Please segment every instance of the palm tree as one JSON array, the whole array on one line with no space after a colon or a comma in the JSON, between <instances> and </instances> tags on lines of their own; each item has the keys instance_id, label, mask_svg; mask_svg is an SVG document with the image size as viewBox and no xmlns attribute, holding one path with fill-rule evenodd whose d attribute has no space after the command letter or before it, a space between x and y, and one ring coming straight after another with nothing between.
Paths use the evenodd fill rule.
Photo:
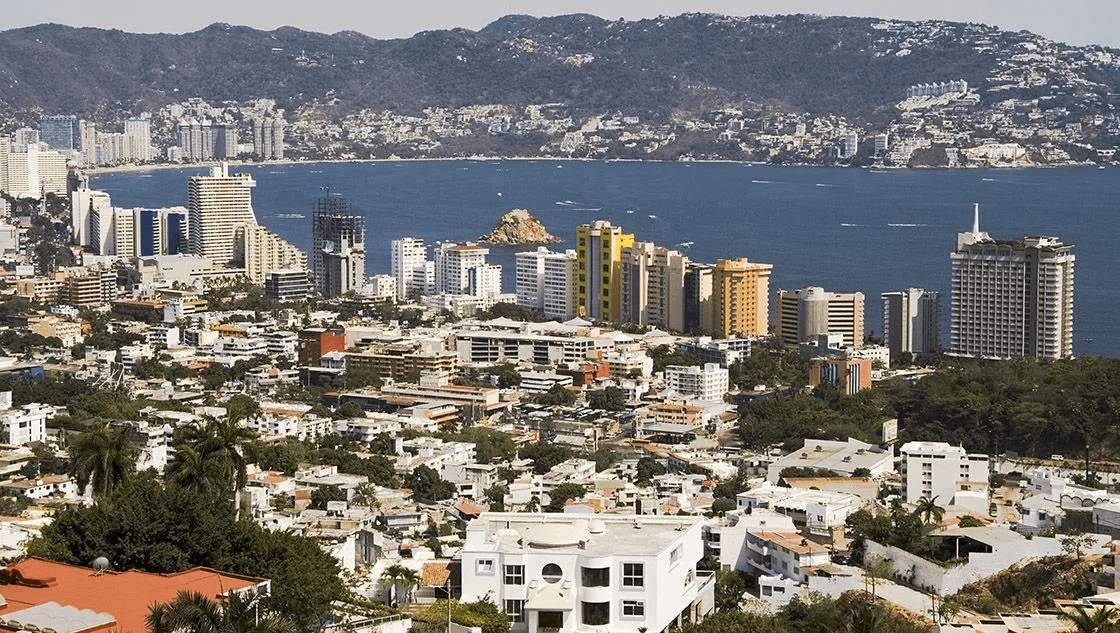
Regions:
<instances>
[{"instance_id":1,"label":"palm tree","mask_svg":"<svg viewBox=\"0 0 1120 633\"><path fill-rule=\"evenodd\" d=\"M945 512L944 508L936 504L937 495L931 498L924 496L919 499L916 503L915 514L922 517L926 524L940 524Z\"/></svg>"},{"instance_id":2,"label":"palm tree","mask_svg":"<svg viewBox=\"0 0 1120 633\"><path fill-rule=\"evenodd\" d=\"M170 603L156 603L150 607L146 620L151 633L296 633L297 627L290 621L279 617L265 610L262 616L259 595L250 595L234 592L221 596L219 601L215 601L198 592L182 589Z\"/></svg>"},{"instance_id":3,"label":"palm tree","mask_svg":"<svg viewBox=\"0 0 1120 633\"><path fill-rule=\"evenodd\" d=\"M1074 633L1115 633L1120 632L1120 625L1117 621L1117 617L1120 613L1115 607L1099 606L1092 610L1082 605L1075 605L1070 609L1063 609L1059 615L1060 618L1072 623Z\"/></svg>"},{"instance_id":4,"label":"palm tree","mask_svg":"<svg viewBox=\"0 0 1120 633\"><path fill-rule=\"evenodd\" d=\"M404 597L403 603L407 605L411 597L411 590L420 583L421 577L416 571L398 563L395 563L386 567L381 576L381 581L389 587L390 591L390 604L394 603L396 597L399 597L403 591Z\"/></svg>"},{"instance_id":5,"label":"palm tree","mask_svg":"<svg viewBox=\"0 0 1120 633\"><path fill-rule=\"evenodd\" d=\"M223 484L215 471L207 461L205 455L189 444L182 444L176 447L173 457L167 468L165 478L167 482L199 494L210 494L216 491L224 491Z\"/></svg>"},{"instance_id":6,"label":"palm tree","mask_svg":"<svg viewBox=\"0 0 1120 633\"><path fill-rule=\"evenodd\" d=\"M73 440L70 450L71 462L71 474L74 475L80 488L84 490L88 484L95 495L106 496L110 494L123 483L134 470L139 449L130 439L132 425L128 424L114 426L102 421Z\"/></svg>"},{"instance_id":7,"label":"palm tree","mask_svg":"<svg viewBox=\"0 0 1120 633\"><path fill-rule=\"evenodd\" d=\"M210 473L212 478L219 483L219 489L234 492L235 513L239 515L240 503L240 493L247 482L246 462L242 449L242 444L255 438L255 433L246 427L241 426L237 418L228 416L224 420L206 416L201 423L186 428L184 434L186 442L198 455L197 457Z\"/></svg>"}]
</instances>

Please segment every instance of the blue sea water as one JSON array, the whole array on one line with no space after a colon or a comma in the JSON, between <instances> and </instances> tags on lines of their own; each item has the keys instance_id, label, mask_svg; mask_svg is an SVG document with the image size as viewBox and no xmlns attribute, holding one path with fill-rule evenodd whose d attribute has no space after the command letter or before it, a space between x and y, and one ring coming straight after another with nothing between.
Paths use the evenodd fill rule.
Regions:
<instances>
[{"instance_id":1,"label":"blue sea water","mask_svg":"<svg viewBox=\"0 0 1120 633\"><path fill-rule=\"evenodd\" d=\"M834 292L862 291L866 296L866 328L882 331L881 292L920 287L943 292L943 343L948 344L950 261L957 231L970 230L974 203L980 203L981 229L1002 240L1029 235L1052 235L1075 245L1075 355L1120 356L1120 265L1114 254L1120 228L1117 200L1120 168L949 170L885 170L763 166L732 163L669 163L493 160L338 163L301 163L230 168L253 174L257 184L252 197L258 221L300 247L310 250L312 212L317 198L327 195L346 197L367 217L367 273L389 272L389 241L404 236L422 237L428 242L473 240L488 231L501 214L515 208L528 209L567 242L551 248L571 248L576 225L605 218L642 240L679 248L696 262L737 257L774 264L771 290L817 285ZM116 207L186 206L187 178L209 170L197 167L145 172L108 172L95 175L90 186L109 192ZM492 248L490 260L503 265L504 289L512 292L514 254L522 248Z\"/></svg>"}]
</instances>

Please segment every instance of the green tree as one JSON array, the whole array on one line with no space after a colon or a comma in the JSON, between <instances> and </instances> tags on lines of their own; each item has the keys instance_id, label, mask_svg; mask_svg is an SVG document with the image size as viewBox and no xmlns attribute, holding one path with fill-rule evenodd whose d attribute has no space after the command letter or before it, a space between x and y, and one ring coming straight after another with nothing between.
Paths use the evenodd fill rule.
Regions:
<instances>
[{"instance_id":1,"label":"green tree","mask_svg":"<svg viewBox=\"0 0 1120 633\"><path fill-rule=\"evenodd\" d=\"M293 623L269 612L266 607L261 614L261 596L239 592L231 592L224 594L216 601L198 592L182 589L171 602L152 604L146 617L149 630L153 633L294 633L298 630Z\"/></svg>"},{"instance_id":2,"label":"green tree","mask_svg":"<svg viewBox=\"0 0 1120 633\"><path fill-rule=\"evenodd\" d=\"M738 611L743 601L743 596L746 591L746 584L739 572L732 570L716 572L715 601L715 609L720 612L731 612Z\"/></svg>"},{"instance_id":3,"label":"green tree","mask_svg":"<svg viewBox=\"0 0 1120 633\"><path fill-rule=\"evenodd\" d=\"M412 490L413 497L419 500L429 502L438 501L450 498L455 494L455 488L453 484L445 480L433 469L425 465L416 467L405 482L405 486Z\"/></svg>"},{"instance_id":4,"label":"green tree","mask_svg":"<svg viewBox=\"0 0 1120 633\"><path fill-rule=\"evenodd\" d=\"M247 465L242 447L257 436L254 432L240 424L240 416L250 409L247 404L234 413L223 418L206 417L198 424L184 428L184 439L200 456L201 462L211 469L215 479L222 483L222 489L233 494L236 513L240 511L240 493L247 481Z\"/></svg>"},{"instance_id":5,"label":"green tree","mask_svg":"<svg viewBox=\"0 0 1120 633\"><path fill-rule=\"evenodd\" d=\"M139 448L129 439L133 427L128 424L113 426L106 422L100 422L73 440L70 449L72 474L81 490L90 485L94 494L104 496L110 494L128 478L134 470Z\"/></svg>"},{"instance_id":6,"label":"green tree","mask_svg":"<svg viewBox=\"0 0 1120 633\"><path fill-rule=\"evenodd\" d=\"M623 411L626 407L625 393L620 389L612 386L599 390L591 391L587 393L588 407L596 409L601 409L609 411Z\"/></svg>"},{"instance_id":7,"label":"green tree","mask_svg":"<svg viewBox=\"0 0 1120 633\"><path fill-rule=\"evenodd\" d=\"M666 474L668 469L654 458L647 456L643 456L638 461L636 467L636 482L650 482L653 477Z\"/></svg>"},{"instance_id":8,"label":"green tree","mask_svg":"<svg viewBox=\"0 0 1120 633\"><path fill-rule=\"evenodd\" d=\"M563 483L556 486L549 494L550 503L545 508L545 512L561 512L569 500L582 498L586 492L582 485L571 483Z\"/></svg>"},{"instance_id":9,"label":"green tree","mask_svg":"<svg viewBox=\"0 0 1120 633\"><path fill-rule=\"evenodd\" d=\"M338 486L332 485L328 486L321 486L312 491L310 502L310 508L318 510L326 510L328 502L337 501L347 501L347 493Z\"/></svg>"}]
</instances>

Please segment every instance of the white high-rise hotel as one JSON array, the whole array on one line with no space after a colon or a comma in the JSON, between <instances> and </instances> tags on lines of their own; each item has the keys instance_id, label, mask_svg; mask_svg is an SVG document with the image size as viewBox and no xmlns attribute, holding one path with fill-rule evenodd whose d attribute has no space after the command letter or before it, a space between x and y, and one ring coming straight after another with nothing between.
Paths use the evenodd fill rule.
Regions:
<instances>
[{"instance_id":1,"label":"white high-rise hotel","mask_svg":"<svg viewBox=\"0 0 1120 633\"><path fill-rule=\"evenodd\" d=\"M575 315L575 303L572 291L576 272L577 259L575 250L568 250L562 253L552 252L546 247L538 247L536 251L523 252L516 255L516 288L518 305L540 311L546 318L566 320Z\"/></svg>"},{"instance_id":2,"label":"white high-rise hotel","mask_svg":"<svg viewBox=\"0 0 1120 633\"><path fill-rule=\"evenodd\" d=\"M427 257L427 250L423 239L410 237L406 237L391 241L391 274L396 280L398 299L402 300L406 299L413 293L426 294L432 290L434 285L434 265Z\"/></svg>"},{"instance_id":3,"label":"white high-rise hotel","mask_svg":"<svg viewBox=\"0 0 1120 633\"><path fill-rule=\"evenodd\" d=\"M239 226L257 224L251 202L251 189L257 184L248 173L229 176L227 163L213 168L209 177L199 176L189 178L188 189L189 236L192 254L211 258L216 264L225 265L233 262L235 258L235 235Z\"/></svg>"},{"instance_id":4,"label":"white high-rise hotel","mask_svg":"<svg viewBox=\"0 0 1120 633\"><path fill-rule=\"evenodd\" d=\"M1027 356L1043 359L1068 358L1072 353L1073 283L1074 256L1071 245L1063 244L1055 237L1026 237L1013 241L995 240L979 229L979 214L977 205L971 232L957 233L957 249L950 255L952 265L951 354L991 358Z\"/></svg>"}]
</instances>

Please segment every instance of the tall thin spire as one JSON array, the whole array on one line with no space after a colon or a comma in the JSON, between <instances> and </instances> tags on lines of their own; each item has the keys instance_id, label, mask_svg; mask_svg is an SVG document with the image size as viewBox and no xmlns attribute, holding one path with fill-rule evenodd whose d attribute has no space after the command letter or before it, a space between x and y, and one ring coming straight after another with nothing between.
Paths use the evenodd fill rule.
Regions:
<instances>
[{"instance_id":1,"label":"tall thin spire","mask_svg":"<svg viewBox=\"0 0 1120 633\"><path fill-rule=\"evenodd\" d=\"M972 229L972 233L975 235L979 235L980 231L979 224L979 203L974 203L974 219Z\"/></svg>"}]
</instances>

